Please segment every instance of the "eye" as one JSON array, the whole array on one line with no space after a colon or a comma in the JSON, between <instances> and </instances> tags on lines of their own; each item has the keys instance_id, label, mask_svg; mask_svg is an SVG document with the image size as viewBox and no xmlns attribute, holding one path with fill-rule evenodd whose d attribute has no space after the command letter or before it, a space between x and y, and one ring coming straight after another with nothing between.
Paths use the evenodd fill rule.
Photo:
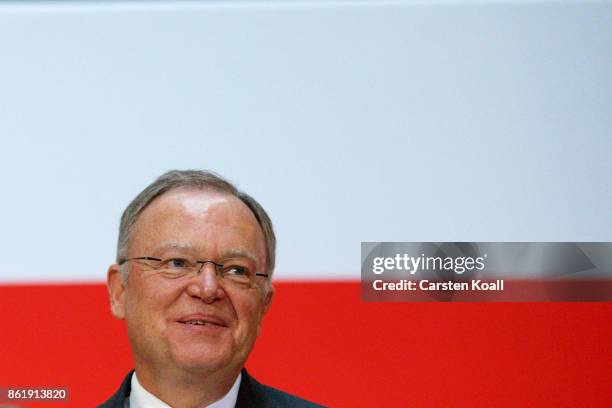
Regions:
<instances>
[{"instance_id":1,"label":"eye","mask_svg":"<svg viewBox=\"0 0 612 408\"><path fill-rule=\"evenodd\" d=\"M173 269L182 269L187 268L190 266L190 262L188 260L181 258L173 258L165 261L164 262L164 263L168 268Z\"/></svg>"},{"instance_id":2,"label":"eye","mask_svg":"<svg viewBox=\"0 0 612 408\"><path fill-rule=\"evenodd\" d=\"M225 275L230 276L248 276L248 269L240 266L230 266L226 268L225 268L223 272Z\"/></svg>"}]
</instances>

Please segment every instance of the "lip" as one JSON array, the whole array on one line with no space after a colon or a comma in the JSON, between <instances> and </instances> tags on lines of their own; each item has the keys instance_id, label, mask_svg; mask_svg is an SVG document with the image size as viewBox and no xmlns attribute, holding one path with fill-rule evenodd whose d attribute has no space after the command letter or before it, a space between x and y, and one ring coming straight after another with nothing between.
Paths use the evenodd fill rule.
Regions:
<instances>
[{"instance_id":1,"label":"lip","mask_svg":"<svg viewBox=\"0 0 612 408\"><path fill-rule=\"evenodd\" d=\"M181 316L176 322L187 325L187 322L191 320L199 320L203 321L208 324L206 326L211 325L215 326L224 327L229 327L228 323L224 319L220 317L215 315L196 313L197 314L192 314ZM205 326L193 325L193 327L205 327Z\"/></svg>"}]
</instances>

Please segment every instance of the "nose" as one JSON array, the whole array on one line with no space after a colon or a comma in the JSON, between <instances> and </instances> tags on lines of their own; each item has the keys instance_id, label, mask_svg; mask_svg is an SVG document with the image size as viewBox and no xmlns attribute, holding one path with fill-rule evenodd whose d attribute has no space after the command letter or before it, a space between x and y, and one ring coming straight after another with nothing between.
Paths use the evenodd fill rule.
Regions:
<instances>
[{"instance_id":1,"label":"nose","mask_svg":"<svg viewBox=\"0 0 612 408\"><path fill-rule=\"evenodd\" d=\"M190 296L199 298L208 304L212 303L225 297L225 293L222 287L219 283L216 267L216 264L212 262L207 262L202 264L200 271L194 278L192 278L187 289L187 292Z\"/></svg>"}]
</instances>

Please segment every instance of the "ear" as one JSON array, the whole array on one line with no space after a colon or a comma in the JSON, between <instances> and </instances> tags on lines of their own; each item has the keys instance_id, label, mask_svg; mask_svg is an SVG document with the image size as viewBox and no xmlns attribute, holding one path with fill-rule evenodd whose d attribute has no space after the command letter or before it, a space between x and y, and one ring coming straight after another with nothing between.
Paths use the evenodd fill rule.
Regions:
<instances>
[{"instance_id":1,"label":"ear","mask_svg":"<svg viewBox=\"0 0 612 408\"><path fill-rule=\"evenodd\" d=\"M127 282L124 278L119 265L114 264L109 267L107 274L107 286L109 294L111 314L118 319L125 319L125 293Z\"/></svg>"},{"instance_id":2,"label":"ear","mask_svg":"<svg viewBox=\"0 0 612 408\"><path fill-rule=\"evenodd\" d=\"M262 316L266 314L268 311L271 305L274 293L274 288L271 282L270 282L268 291L267 292L264 299L264 309L263 314Z\"/></svg>"}]
</instances>

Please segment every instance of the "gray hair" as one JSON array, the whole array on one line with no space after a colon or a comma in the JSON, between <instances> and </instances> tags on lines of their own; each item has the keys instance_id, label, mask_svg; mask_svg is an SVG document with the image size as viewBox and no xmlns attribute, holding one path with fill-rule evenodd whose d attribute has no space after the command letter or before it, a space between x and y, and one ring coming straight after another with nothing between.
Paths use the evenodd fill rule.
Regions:
<instances>
[{"instance_id":1,"label":"gray hair","mask_svg":"<svg viewBox=\"0 0 612 408\"><path fill-rule=\"evenodd\" d=\"M276 239L271 219L263 208L254 198L239 190L231 183L213 172L198 170L172 170L163 174L136 196L124 211L121 218L117 250L117 263L124 261L131 232L138 218L142 212L154 199L167 192L182 187L191 187L205 189L213 189L220 192L225 192L238 198L250 209L261 227L265 238L267 267L266 272L271 275L274 269L275 259ZM123 275L126 276L127 270Z\"/></svg>"}]
</instances>

